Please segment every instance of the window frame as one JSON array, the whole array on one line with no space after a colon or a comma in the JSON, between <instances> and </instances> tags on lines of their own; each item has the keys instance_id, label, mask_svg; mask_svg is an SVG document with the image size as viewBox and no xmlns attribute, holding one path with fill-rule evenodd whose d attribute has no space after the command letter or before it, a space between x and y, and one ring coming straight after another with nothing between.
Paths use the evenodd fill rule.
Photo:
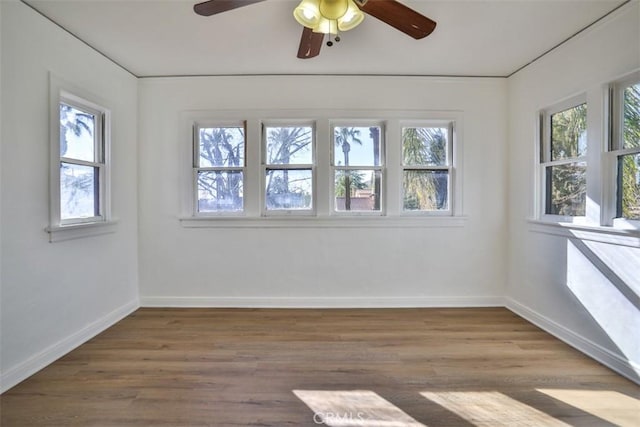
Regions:
<instances>
[{"instance_id":1,"label":"window frame","mask_svg":"<svg viewBox=\"0 0 640 427\"><path fill-rule=\"evenodd\" d=\"M259 204L260 208L260 215L263 217L276 217L289 216L302 217L315 216L317 211L317 133L316 120L284 119L260 120L260 168L259 187L260 200ZM270 170L311 170L311 209L268 209L266 199L266 173ZM311 127L311 164L267 164L267 137L266 133L269 127Z\"/></svg>"},{"instance_id":2,"label":"window frame","mask_svg":"<svg viewBox=\"0 0 640 427\"><path fill-rule=\"evenodd\" d=\"M49 158L49 225L44 229L49 235L50 243L104 234L114 232L117 221L112 218L111 209L111 112L106 102L88 91L67 82L50 73L49 78ZM98 214L91 217L62 219L61 206L61 182L60 165L63 160L68 163L98 167L98 178L97 192ZM70 159L60 155L60 106L62 102L94 115L96 119L95 129L100 138L98 147L99 162L87 162L76 159ZM94 134L94 144L98 144L95 140Z\"/></svg>"},{"instance_id":3,"label":"window frame","mask_svg":"<svg viewBox=\"0 0 640 427\"><path fill-rule=\"evenodd\" d=\"M375 217L386 216L387 209L386 180L387 171L386 170L386 134L387 130L386 121L382 120L352 119L331 119L329 122L329 130L330 146L329 150L330 162L329 170L330 182L330 215L340 217L375 216ZM346 210L340 211L336 209L335 180L336 171L352 171L354 170L369 170L380 173L380 210L376 211L352 210ZM380 164L376 166L361 166L357 165L341 166L335 164L336 155L337 149L335 141L335 127L376 127L380 128Z\"/></svg>"},{"instance_id":4,"label":"window frame","mask_svg":"<svg viewBox=\"0 0 640 427\"><path fill-rule=\"evenodd\" d=\"M192 178L192 208L195 217L228 217L241 216L245 215L246 210L245 191L245 185L247 169L247 124L245 120L224 120L220 121L204 120L195 120L192 126ZM199 208L198 181L198 175L200 171L240 171L243 175L243 200L242 209L236 211L228 210L224 210L209 212L200 212ZM243 166L219 166L203 167L199 166L200 152L200 129L205 128L244 128L244 139Z\"/></svg>"},{"instance_id":5,"label":"window frame","mask_svg":"<svg viewBox=\"0 0 640 427\"><path fill-rule=\"evenodd\" d=\"M610 168L612 172L609 174L611 181L610 185L612 197L609 206L609 211L606 216L605 221L617 228L630 229L640 229L640 220L636 219L631 219L622 217L622 201L620 184L621 180L620 160L623 156L630 155L640 155L640 146L633 148L624 148L624 92L626 88L633 85L640 84L640 71L636 71L609 84L608 97L609 107L608 111L609 137L607 150L607 154L610 160Z\"/></svg>"},{"instance_id":6,"label":"window frame","mask_svg":"<svg viewBox=\"0 0 640 427\"><path fill-rule=\"evenodd\" d=\"M539 122L537 152L538 188L539 199L537 205L538 218L542 221L551 222L564 222L569 223L584 224L588 222L588 216L587 207L585 204L585 215L573 216L550 214L546 212L550 202L548 191L549 186L547 169L556 166L580 163L584 163L586 168L585 179L588 180L589 176L589 164L588 159L591 149L589 139L589 109L587 101L587 93L582 93L554 104L539 111ZM587 123L586 127L587 135L587 145L586 152L583 156L552 160L551 157L552 144L551 137L551 117L556 114L582 105L585 105L587 109ZM584 187L586 193L588 187ZM588 194L586 196L588 200Z\"/></svg>"},{"instance_id":7,"label":"window frame","mask_svg":"<svg viewBox=\"0 0 640 427\"><path fill-rule=\"evenodd\" d=\"M454 163L455 165L454 146L456 143L455 132L456 124L456 120L415 120L411 121L405 120L400 122L400 142L399 146L400 170L400 192L399 208L402 216L453 216L455 211L455 172ZM404 196L405 190L403 180L404 172L408 170L432 171L445 170L448 172L447 194L447 203L448 209L444 210L404 210ZM447 128L447 151L446 149L447 162L447 166L419 165L405 165L403 157L403 139L402 135L405 128Z\"/></svg>"},{"instance_id":8,"label":"window frame","mask_svg":"<svg viewBox=\"0 0 640 427\"><path fill-rule=\"evenodd\" d=\"M180 155L180 209L178 219L184 228L323 228L344 227L385 228L463 227L467 221L463 208L464 195L463 186L463 150L464 111L404 110L352 110L322 108L301 110L243 109L184 110L180 114L181 128L185 143L181 144ZM193 145L192 143L194 122L211 123L238 122L246 120L246 167L244 197L245 215L198 215L194 213ZM454 128L451 147L453 151L452 162L453 176L450 183L451 214L447 216L439 215L403 215L401 211L401 148L396 150L395 145L400 144L400 122L453 122ZM381 183L384 194L380 213L356 211L341 215L333 212L332 198L334 182L331 166L334 146L331 124L335 122L347 123L384 124L384 166L386 173ZM263 123L274 125L311 123L315 123L314 142L314 213L302 214L298 211L264 215L263 141Z\"/></svg>"}]
</instances>

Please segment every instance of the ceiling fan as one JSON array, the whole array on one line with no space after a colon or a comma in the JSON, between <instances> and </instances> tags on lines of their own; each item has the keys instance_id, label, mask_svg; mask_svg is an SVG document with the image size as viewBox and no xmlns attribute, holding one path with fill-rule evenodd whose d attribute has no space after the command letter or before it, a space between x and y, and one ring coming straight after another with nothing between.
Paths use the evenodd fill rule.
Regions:
<instances>
[{"instance_id":1,"label":"ceiling fan","mask_svg":"<svg viewBox=\"0 0 640 427\"><path fill-rule=\"evenodd\" d=\"M363 12L380 20L415 39L421 39L432 33L436 26L436 22L395 0L302 0L300 4L293 12L295 18L303 27L297 58L306 59L319 55L325 35L329 34L328 46L333 45L332 36L334 41L339 41L339 31L346 31L358 25L364 17ZM197 15L209 16L228 11L241 7L264 1L265 0L209 0L194 5L194 10Z\"/></svg>"}]
</instances>

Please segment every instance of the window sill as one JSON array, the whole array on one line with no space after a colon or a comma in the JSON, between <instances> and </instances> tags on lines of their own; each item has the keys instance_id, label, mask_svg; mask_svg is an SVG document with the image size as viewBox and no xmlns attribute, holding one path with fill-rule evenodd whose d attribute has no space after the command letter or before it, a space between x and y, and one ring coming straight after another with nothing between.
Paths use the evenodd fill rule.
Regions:
<instances>
[{"instance_id":1,"label":"window sill","mask_svg":"<svg viewBox=\"0 0 640 427\"><path fill-rule=\"evenodd\" d=\"M554 235L569 238L577 238L577 239L637 248L640 248L640 230L622 229L608 226L586 225L572 223L543 221L536 219L528 219L529 227L529 231L540 233Z\"/></svg>"},{"instance_id":2,"label":"window sill","mask_svg":"<svg viewBox=\"0 0 640 427\"><path fill-rule=\"evenodd\" d=\"M248 218L228 217L186 217L180 218L181 225L186 228L420 228L463 227L468 219L460 216L452 217L435 216L425 217L373 217L369 216L347 217L340 217L306 217L293 218L271 217Z\"/></svg>"},{"instance_id":3,"label":"window sill","mask_svg":"<svg viewBox=\"0 0 640 427\"><path fill-rule=\"evenodd\" d=\"M106 234L113 233L116 231L117 220L106 221L59 226L46 227L45 231L49 234L49 240L51 243L82 238Z\"/></svg>"}]
</instances>

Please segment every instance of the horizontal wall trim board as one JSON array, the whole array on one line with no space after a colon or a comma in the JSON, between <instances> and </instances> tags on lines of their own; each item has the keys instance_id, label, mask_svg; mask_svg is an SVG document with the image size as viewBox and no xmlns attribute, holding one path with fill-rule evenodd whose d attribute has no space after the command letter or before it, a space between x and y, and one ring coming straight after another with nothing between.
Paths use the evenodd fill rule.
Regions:
<instances>
[{"instance_id":1,"label":"horizontal wall trim board","mask_svg":"<svg viewBox=\"0 0 640 427\"><path fill-rule=\"evenodd\" d=\"M601 363L619 374L640 385L640 366L601 346L563 326L519 302L506 296L505 301L506 308L530 322L581 352Z\"/></svg>"},{"instance_id":2,"label":"horizontal wall trim board","mask_svg":"<svg viewBox=\"0 0 640 427\"><path fill-rule=\"evenodd\" d=\"M1 374L0 381L0 393L3 393L68 353L113 325L127 316L139 308L139 303L137 299L127 303L65 338L6 371Z\"/></svg>"},{"instance_id":3,"label":"horizontal wall trim board","mask_svg":"<svg viewBox=\"0 0 640 427\"><path fill-rule=\"evenodd\" d=\"M183 297L143 296L140 301L142 307L197 307L226 308L418 308L441 307L504 307L504 298L499 296L439 297Z\"/></svg>"}]
</instances>

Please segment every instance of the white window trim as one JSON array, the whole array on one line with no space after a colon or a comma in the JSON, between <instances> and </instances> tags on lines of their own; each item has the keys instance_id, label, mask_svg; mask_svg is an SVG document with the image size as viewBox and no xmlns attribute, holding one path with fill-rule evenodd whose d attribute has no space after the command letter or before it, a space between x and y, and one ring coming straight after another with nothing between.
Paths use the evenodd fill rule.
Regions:
<instances>
[{"instance_id":1,"label":"white window trim","mask_svg":"<svg viewBox=\"0 0 640 427\"><path fill-rule=\"evenodd\" d=\"M387 174L386 161L386 141L387 137L386 130L386 121L382 120L344 119L333 119L329 121L330 148L329 146L331 183L330 188L330 215L338 217L377 217L386 215L386 202L387 198L386 193L386 178ZM378 211L361 211L357 210L347 211L337 211L335 201L335 173L339 170L367 170L378 171L381 173L380 190L380 205L381 209ZM334 138L335 127L379 127L381 132L380 135L381 141L380 162L380 166L360 166L354 165L344 166L337 166L335 163L335 157L337 149Z\"/></svg>"},{"instance_id":2,"label":"white window trim","mask_svg":"<svg viewBox=\"0 0 640 427\"><path fill-rule=\"evenodd\" d=\"M49 200L49 226L44 229L49 235L50 242L54 242L98 235L115 232L115 225L117 221L111 217L111 114L109 109L105 107L107 103L85 90L67 82L50 73L49 80L50 141L49 146L50 152L49 179L50 183ZM69 220L62 220L60 210L60 163L63 159L60 155L60 102L65 102L96 114L101 117L101 151L102 157L99 169L99 215L94 217ZM78 160L72 163L82 164ZM90 166L94 166L94 162L89 162Z\"/></svg>"},{"instance_id":3,"label":"white window trim","mask_svg":"<svg viewBox=\"0 0 640 427\"><path fill-rule=\"evenodd\" d=\"M459 111L407 110L340 110L320 109L316 110L210 110L184 111L181 115L183 141L180 158L181 168L181 208L178 217L183 227L242 228L279 228L283 227L320 228L360 227L369 228L393 228L463 227L468 219L463 212L463 136L463 113ZM384 215L334 215L332 204L331 148L324 145L333 143L330 124L334 122L352 122L385 123L385 157L387 201ZM193 200L194 189L192 176L193 152L193 123L206 122L213 119L217 122L246 120L246 134L247 146L258 143L258 149L246 148L246 168L244 189L245 211L242 215L216 215L204 216L194 215ZM262 123L289 123L297 121L315 122L315 211L313 216L295 214L262 216L262 142ZM447 215L403 215L400 206L392 200L401 200L401 150L389 149L393 143L401 145L401 121L417 122L422 121L455 122L452 149L452 211Z\"/></svg>"},{"instance_id":4,"label":"white window trim","mask_svg":"<svg viewBox=\"0 0 640 427\"><path fill-rule=\"evenodd\" d=\"M588 171L589 169L588 154L580 157L551 161L550 156L551 151L550 129L551 125L550 121L552 115L583 104L587 104L587 95L585 92L581 94L569 97L546 108L540 110L538 114L538 123L536 139L536 153L535 157L536 183L535 199L536 213L535 220L551 223L568 223L585 225L589 224L588 215L585 211L585 216L569 216L546 214L547 194L546 171L547 167L559 165L584 162L587 166L587 181L589 177ZM593 149L590 143L591 137L587 129L587 154ZM590 109L587 105L587 124L589 121Z\"/></svg>"},{"instance_id":5,"label":"white window trim","mask_svg":"<svg viewBox=\"0 0 640 427\"><path fill-rule=\"evenodd\" d=\"M611 83L608 88L606 100L609 108L605 109L608 115L608 150L605 155L606 166L605 179L606 196L604 205L605 207L602 220L604 225L610 225L617 229L628 230L640 230L640 220L634 220L618 217L618 184L619 180L618 161L621 155L640 154L640 148L623 148L622 134L623 124L623 98L622 94L625 88L634 84L640 83L640 69Z\"/></svg>"},{"instance_id":6,"label":"white window trim","mask_svg":"<svg viewBox=\"0 0 640 427\"><path fill-rule=\"evenodd\" d=\"M260 157L261 157L260 168L260 180L259 184L260 202L260 208L261 216L266 217L274 217L283 216L287 217L308 216L315 216L317 211L317 147L316 125L315 120L285 119L261 120ZM290 170L311 170L312 176L312 200L310 209L267 209L266 202L266 170L283 170L285 169ZM266 142L266 127L311 127L312 131L312 164L292 164L288 165L272 164L267 164Z\"/></svg>"},{"instance_id":7,"label":"white window trim","mask_svg":"<svg viewBox=\"0 0 640 427\"><path fill-rule=\"evenodd\" d=\"M447 166L405 165L403 161L402 144L402 139L399 145L400 166L401 172L399 198L398 202L402 216L452 216L456 215L456 207L462 200L458 197L458 191L455 170L458 169L455 165L459 163L460 151L456 149L458 145L458 139L456 131L458 124L455 120L428 120L412 121L404 120L400 122L400 132L404 128L435 127L443 127L448 129L447 154ZM448 209L444 210L404 210L404 191L402 179L402 175L405 170L447 170L449 175L447 192L448 202Z\"/></svg>"}]
</instances>

